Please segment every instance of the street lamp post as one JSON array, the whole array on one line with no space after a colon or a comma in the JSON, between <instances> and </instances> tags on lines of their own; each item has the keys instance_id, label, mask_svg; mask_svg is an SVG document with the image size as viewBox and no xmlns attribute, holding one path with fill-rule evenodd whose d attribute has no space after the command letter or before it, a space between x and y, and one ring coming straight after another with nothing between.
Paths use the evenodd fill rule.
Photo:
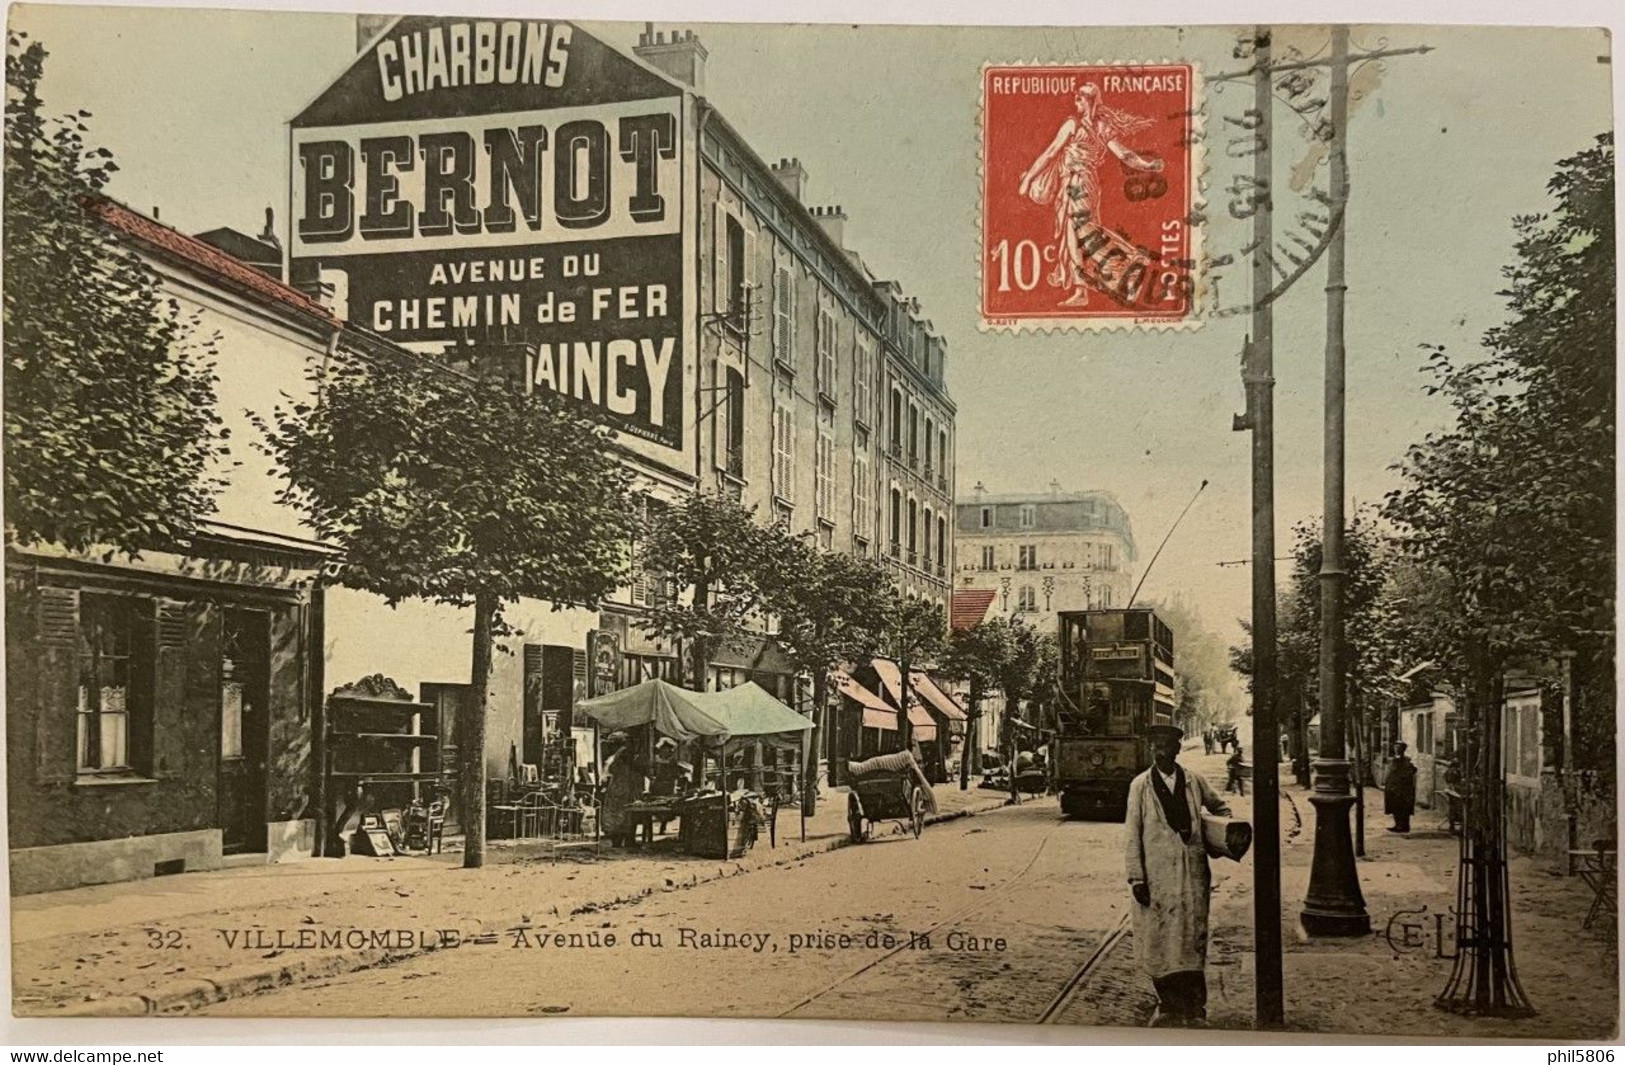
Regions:
<instances>
[{"instance_id":1,"label":"street lamp post","mask_svg":"<svg viewBox=\"0 0 1625 1065\"><path fill-rule=\"evenodd\" d=\"M1300 918L1306 933L1322 936L1356 936L1370 933L1370 922L1358 879L1350 827L1350 767L1345 757L1345 630L1343 614L1345 404L1344 369L1345 249L1347 225L1338 225L1327 253L1327 327L1325 361L1324 497L1319 672L1321 726L1311 801L1316 819L1311 878ZM1348 199L1347 142L1349 57L1347 25L1332 27L1330 115L1332 137L1329 182L1333 216L1344 216Z\"/></svg>"}]
</instances>

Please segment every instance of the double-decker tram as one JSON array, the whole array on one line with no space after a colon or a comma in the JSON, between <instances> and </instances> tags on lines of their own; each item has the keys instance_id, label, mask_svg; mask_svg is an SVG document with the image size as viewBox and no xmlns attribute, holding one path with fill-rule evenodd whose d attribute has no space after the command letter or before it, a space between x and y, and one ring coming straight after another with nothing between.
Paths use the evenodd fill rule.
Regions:
<instances>
[{"instance_id":1,"label":"double-decker tram","mask_svg":"<svg viewBox=\"0 0 1625 1065\"><path fill-rule=\"evenodd\" d=\"M1123 820L1131 780L1152 762L1141 735L1148 726L1174 724L1174 634L1148 607L1060 612L1059 619L1062 687L1054 763L1055 782L1064 814Z\"/></svg>"}]
</instances>

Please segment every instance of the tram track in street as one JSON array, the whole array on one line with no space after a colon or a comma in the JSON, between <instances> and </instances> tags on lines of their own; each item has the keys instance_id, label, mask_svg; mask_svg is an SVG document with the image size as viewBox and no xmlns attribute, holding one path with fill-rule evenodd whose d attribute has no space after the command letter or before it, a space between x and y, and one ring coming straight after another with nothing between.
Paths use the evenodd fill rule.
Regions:
<instances>
[{"instance_id":1,"label":"tram track in street","mask_svg":"<svg viewBox=\"0 0 1625 1065\"><path fill-rule=\"evenodd\" d=\"M1060 820L1040 840L1032 855L1018 872L974 902L951 913L918 934L927 937L973 916L995 902L1004 899L1037 865L1054 835L1066 823ZM787 1018L883 965L908 949L909 944L906 940L818 990L801 998L797 1002L778 1014L778 1018Z\"/></svg>"},{"instance_id":2,"label":"tram track in street","mask_svg":"<svg viewBox=\"0 0 1625 1065\"><path fill-rule=\"evenodd\" d=\"M1034 1022L1039 1025L1058 1023L1057 1018L1071 1002L1088 979L1129 931L1130 915L1126 912L1118 921L1092 954L1073 974Z\"/></svg>"}]
</instances>

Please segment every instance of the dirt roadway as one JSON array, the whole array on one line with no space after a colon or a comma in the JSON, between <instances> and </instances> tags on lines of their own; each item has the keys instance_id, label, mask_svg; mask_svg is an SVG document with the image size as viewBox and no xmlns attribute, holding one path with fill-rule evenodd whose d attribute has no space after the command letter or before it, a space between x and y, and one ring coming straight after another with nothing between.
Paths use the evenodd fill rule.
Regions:
<instances>
[{"instance_id":1,"label":"dirt roadway","mask_svg":"<svg viewBox=\"0 0 1625 1065\"><path fill-rule=\"evenodd\" d=\"M797 863L618 908L506 932L492 945L465 944L396 965L218 1004L202 1012L213 1016L604 1015L847 1017L906 1020L1034 1021L1119 922L1130 900L1123 886L1120 825L1062 821L1054 799L1040 799L1012 809L930 827L923 838L890 837ZM1150 1011L1149 988L1124 988L1115 1015L1088 1020L1137 1024Z\"/></svg>"}]
</instances>

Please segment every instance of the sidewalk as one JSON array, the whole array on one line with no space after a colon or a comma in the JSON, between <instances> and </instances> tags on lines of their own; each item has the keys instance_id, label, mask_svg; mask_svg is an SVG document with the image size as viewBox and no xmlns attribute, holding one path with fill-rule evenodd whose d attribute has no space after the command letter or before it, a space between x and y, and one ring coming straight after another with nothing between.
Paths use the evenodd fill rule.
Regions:
<instances>
[{"instance_id":1,"label":"sidewalk","mask_svg":"<svg viewBox=\"0 0 1625 1065\"><path fill-rule=\"evenodd\" d=\"M441 930L454 929L465 938L549 918L600 910L712 880L796 862L848 845L845 789L825 789L802 842L797 811L780 811L777 847L771 847L765 830L755 848L740 860L720 861L673 853L659 842L641 853L607 849L597 858L553 860L535 843L499 841L490 844L484 869L463 871L457 850L429 857L321 859L102 885L12 899L13 1013L18 1016L125 1015L185 1011L208 1003L384 963L433 949ZM937 822L997 809L1006 802L1004 793L937 785ZM300 948L299 939L356 930L386 932L394 938L384 946ZM882 823L876 833L900 830Z\"/></svg>"},{"instance_id":2,"label":"sidewalk","mask_svg":"<svg viewBox=\"0 0 1625 1065\"><path fill-rule=\"evenodd\" d=\"M1523 986L1539 1014L1520 1020L1464 1017L1435 1008L1432 1003L1447 982L1452 966L1458 844L1436 812L1419 810L1410 835L1390 834L1379 789L1367 789L1366 856L1357 863L1373 934L1355 939L1309 941L1300 931L1296 913L1306 892L1313 849L1314 814L1306 791L1291 784L1283 766L1282 874L1285 1011L1287 1028L1321 1033L1454 1038L1606 1039L1613 1035L1618 1009L1616 967L1598 931L1581 927L1592 897L1579 878L1553 874L1529 858L1513 858L1510 869L1516 966ZM1254 1017L1253 909L1251 858L1242 865L1214 863L1230 874L1214 893L1209 956L1210 1026L1252 1029ZM1442 948L1435 917L1444 913ZM1293 834L1295 816L1302 820L1302 831Z\"/></svg>"}]
</instances>

